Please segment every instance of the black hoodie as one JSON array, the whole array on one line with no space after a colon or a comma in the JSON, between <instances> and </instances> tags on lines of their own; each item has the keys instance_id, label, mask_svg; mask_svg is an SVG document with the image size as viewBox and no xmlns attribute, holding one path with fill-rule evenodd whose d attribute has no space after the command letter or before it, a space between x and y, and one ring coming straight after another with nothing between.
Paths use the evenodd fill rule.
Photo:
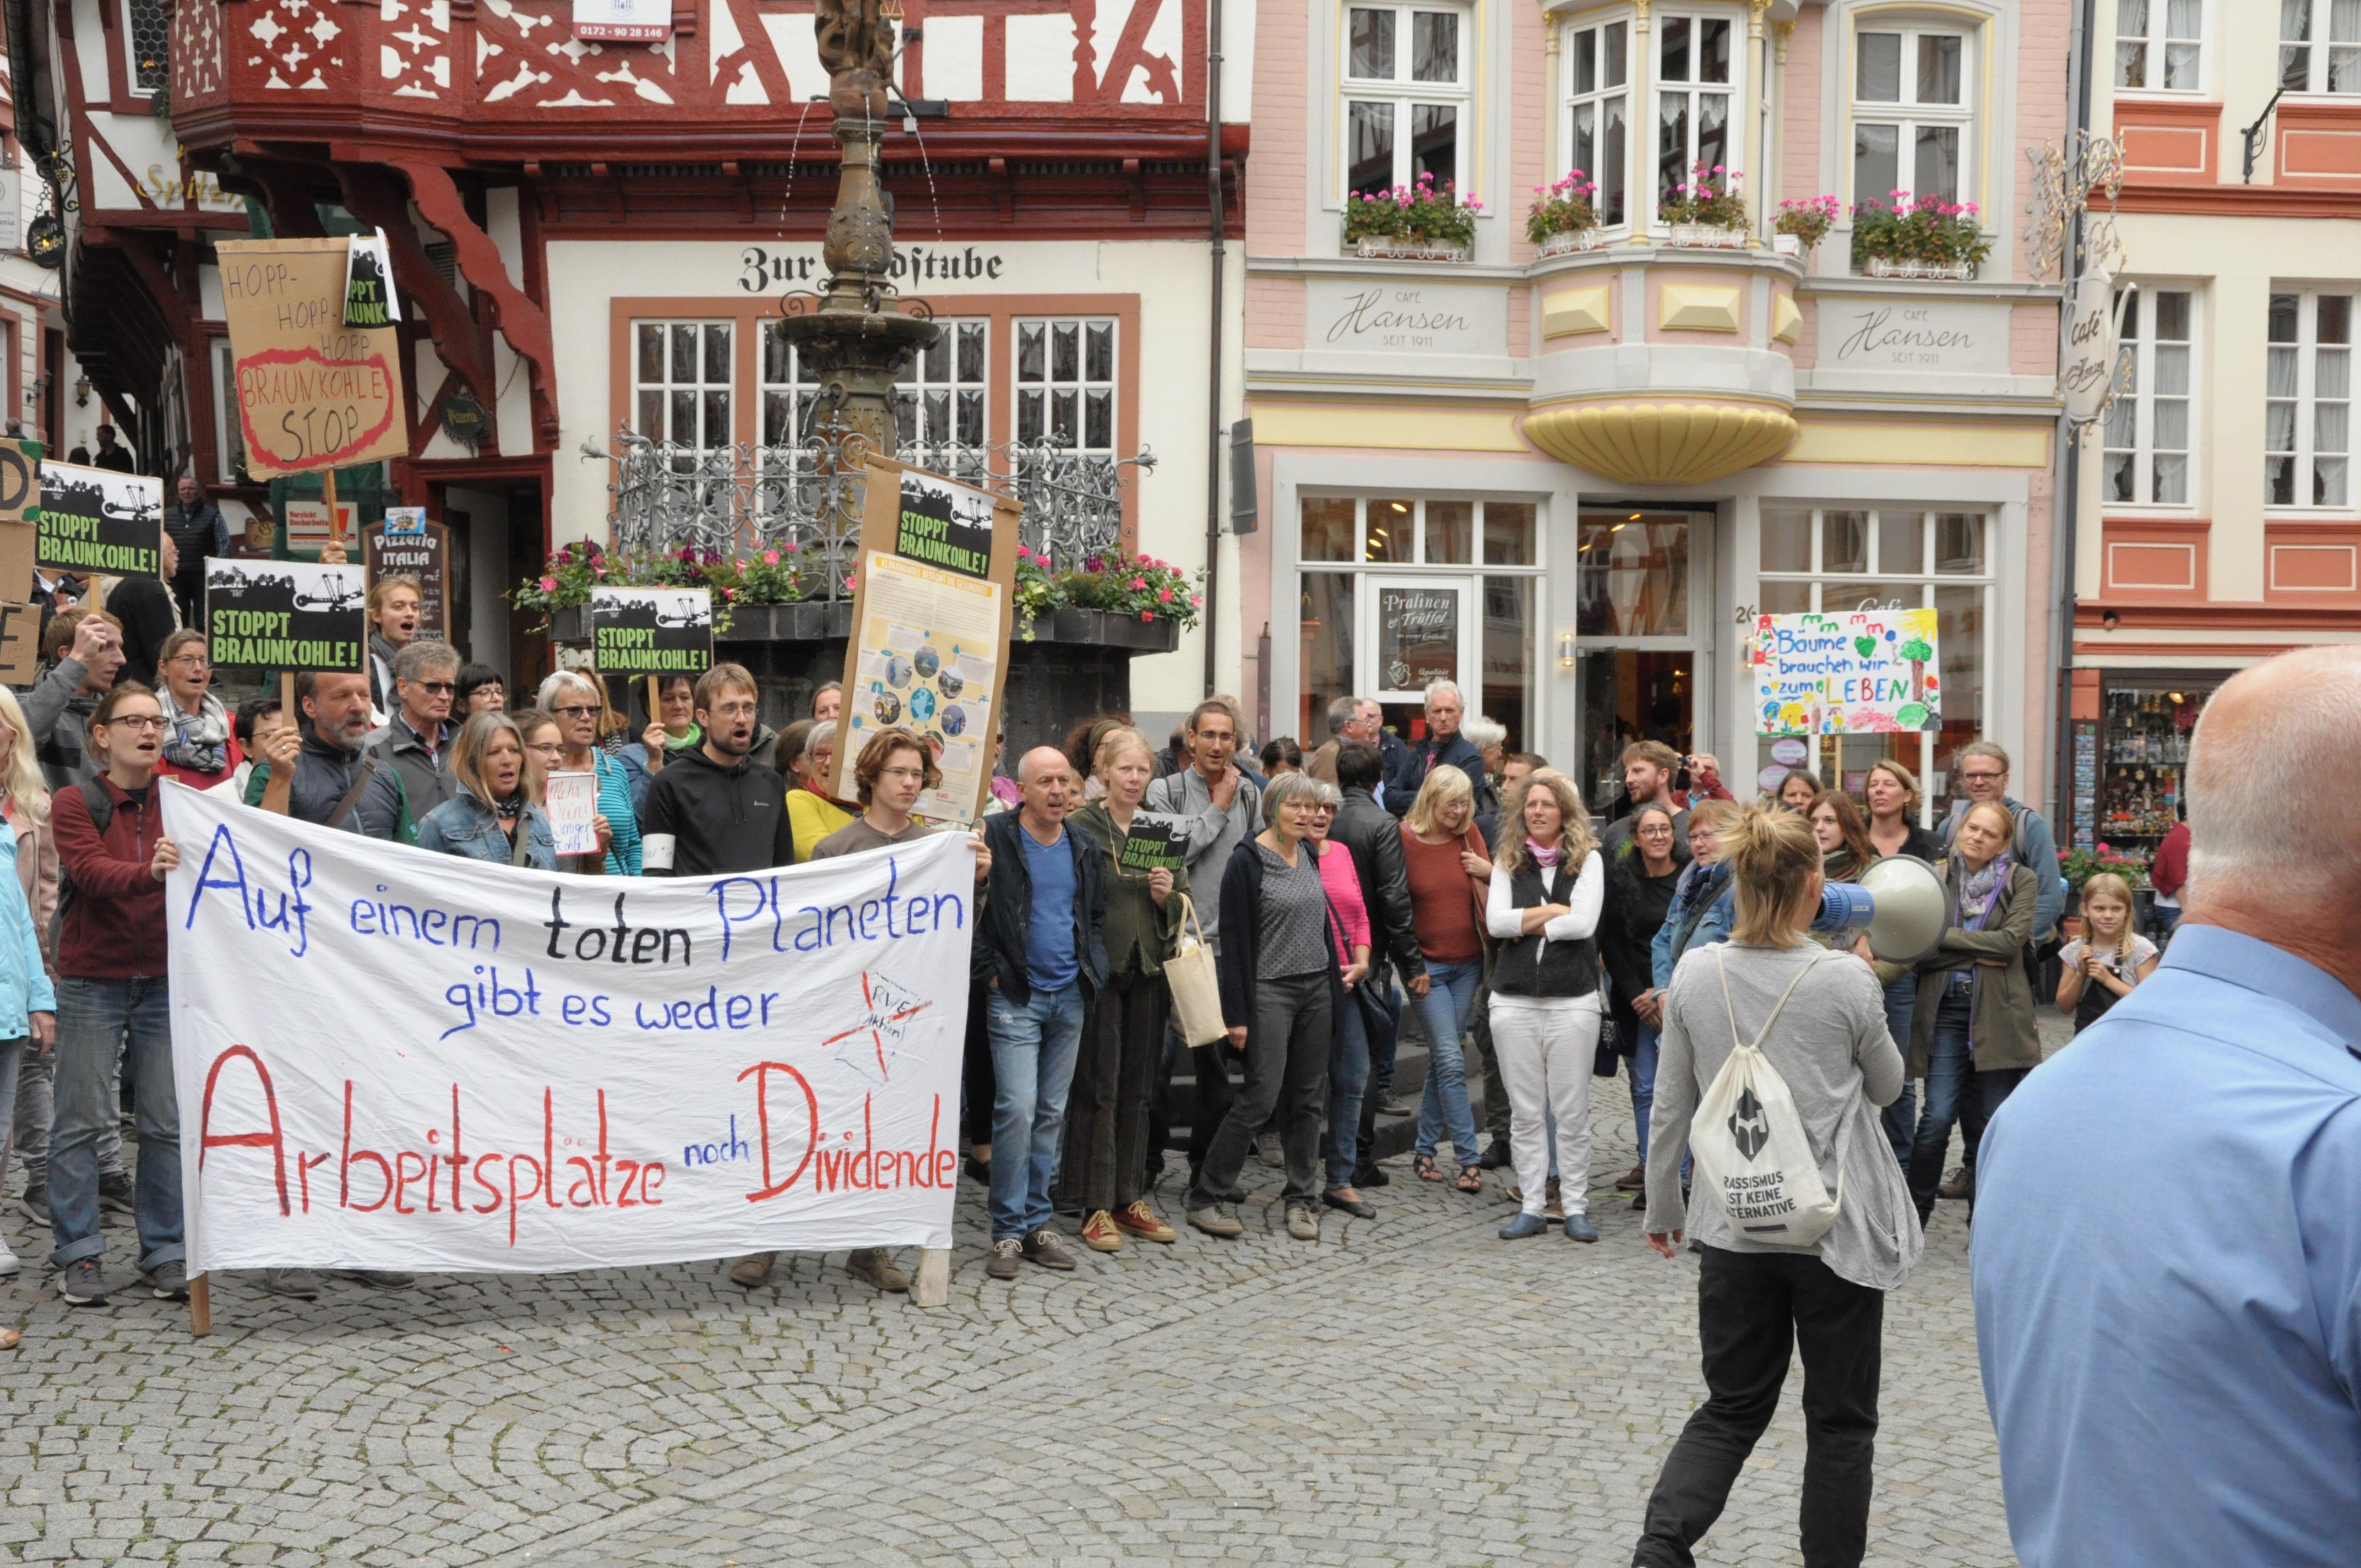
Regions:
<instances>
[{"instance_id":1,"label":"black hoodie","mask_svg":"<svg viewBox=\"0 0 2361 1568\"><path fill-rule=\"evenodd\" d=\"M793 834L785 801L785 786L778 773L748 756L728 768L714 762L701 747L670 754L651 784L638 819L642 841L642 871L646 876L697 876L739 873L794 864Z\"/></svg>"}]
</instances>

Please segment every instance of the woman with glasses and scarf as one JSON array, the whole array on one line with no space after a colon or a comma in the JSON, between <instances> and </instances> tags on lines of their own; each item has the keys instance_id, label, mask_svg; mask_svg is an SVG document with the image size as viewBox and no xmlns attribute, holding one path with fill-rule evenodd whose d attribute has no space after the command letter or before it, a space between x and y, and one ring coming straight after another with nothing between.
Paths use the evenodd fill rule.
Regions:
<instances>
[{"instance_id":1,"label":"woman with glasses and scarf","mask_svg":"<svg viewBox=\"0 0 2361 1568\"><path fill-rule=\"evenodd\" d=\"M208 788L234 775L245 755L235 735L231 715L211 690L207 639L200 630L185 630L173 632L160 646L158 666L165 690L162 707L167 724L157 776L178 778L193 788Z\"/></svg>"},{"instance_id":2,"label":"woman with glasses and scarf","mask_svg":"<svg viewBox=\"0 0 2361 1568\"><path fill-rule=\"evenodd\" d=\"M641 837L633 803L631 771L624 762L599 745L600 716L609 710L596 681L577 671L558 671L545 679L538 690L536 707L556 721L565 750L555 771L594 772L598 774L598 813L610 824L609 846L602 862L606 875L639 876L642 871ZM596 857L583 856L590 871L599 869Z\"/></svg>"},{"instance_id":3,"label":"woman with glasses and scarf","mask_svg":"<svg viewBox=\"0 0 2361 1568\"><path fill-rule=\"evenodd\" d=\"M1985 1124L2041 1057L2034 999L2021 956L2033 925L2037 890L2036 872L2010 854L2014 823L2009 810L1993 801L1973 805L1961 820L1951 854L1936 865L1947 891L1949 920L1936 954L1920 964L1908 1058L1908 1077L1925 1079L1925 1095L1908 1166L1910 1192L1923 1227L1932 1213L1953 1123L1960 1123L1971 1156Z\"/></svg>"}]
</instances>

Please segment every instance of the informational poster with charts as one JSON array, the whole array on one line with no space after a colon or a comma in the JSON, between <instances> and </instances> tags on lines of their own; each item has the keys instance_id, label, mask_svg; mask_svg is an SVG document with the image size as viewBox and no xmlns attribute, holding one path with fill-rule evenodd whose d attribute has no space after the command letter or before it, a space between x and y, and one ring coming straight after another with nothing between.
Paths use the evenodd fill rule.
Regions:
<instances>
[{"instance_id":1,"label":"informational poster with charts","mask_svg":"<svg viewBox=\"0 0 2361 1568\"><path fill-rule=\"evenodd\" d=\"M1755 730L1758 735L1896 733L1935 729L1940 727L1937 613L1932 608L1894 609L1758 616L1746 656L1755 677Z\"/></svg>"},{"instance_id":2,"label":"informational poster with charts","mask_svg":"<svg viewBox=\"0 0 2361 1568\"><path fill-rule=\"evenodd\" d=\"M972 486L887 462L872 461L865 505L852 637L846 654L844 739L836 751L836 795L853 799L852 768L867 740L884 728L906 728L923 739L941 773L939 784L921 796L917 814L931 821L965 825L981 816L994 767L1012 616L1019 512L1013 502Z\"/></svg>"}]
</instances>

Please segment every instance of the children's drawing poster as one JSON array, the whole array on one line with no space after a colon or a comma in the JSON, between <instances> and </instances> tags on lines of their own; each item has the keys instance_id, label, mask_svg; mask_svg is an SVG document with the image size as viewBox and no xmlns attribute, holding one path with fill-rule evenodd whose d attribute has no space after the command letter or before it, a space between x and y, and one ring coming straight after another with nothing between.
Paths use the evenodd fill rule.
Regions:
<instances>
[{"instance_id":1,"label":"children's drawing poster","mask_svg":"<svg viewBox=\"0 0 2361 1568\"><path fill-rule=\"evenodd\" d=\"M1747 655L1754 675L1755 731L1760 735L1892 733L1936 729L1940 726L1937 611L1928 608L1758 615Z\"/></svg>"}]
</instances>

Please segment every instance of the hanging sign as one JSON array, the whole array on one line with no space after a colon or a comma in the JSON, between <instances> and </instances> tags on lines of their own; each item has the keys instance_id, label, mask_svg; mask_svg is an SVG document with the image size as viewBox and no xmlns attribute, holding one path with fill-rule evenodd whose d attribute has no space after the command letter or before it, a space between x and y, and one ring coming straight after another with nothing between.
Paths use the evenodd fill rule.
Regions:
<instances>
[{"instance_id":1,"label":"hanging sign","mask_svg":"<svg viewBox=\"0 0 2361 1568\"><path fill-rule=\"evenodd\" d=\"M164 784L164 828L183 850L166 883L174 1073L184 1120L181 1156L189 1271L272 1266L393 1268L441 1272L560 1271L715 1258L753 1251L950 1245L974 895L972 847L958 834L754 875L642 881L543 872L370 840Z\"/></svg>"},{"instance_id":2,"label":"hanging sign","mask_svg":"<svg viewBox=\"0 0 2361 1568\"><path fill-rule=\"evenodd\" d=\"M608 41L663 42L671 37L673 0L573 0L573 34L577 39Z\"/></svg>"},{"instance_id":3,"label":"hanging sign","mask_svg":"<svg viewBox=\"0 0 2361 1568\"><path fill-rule=\"evenodd\" d=\"M2120 330L2124 311L2136 294L2136 284L2128 285L2117 295L2112 271L2095 269L2085 273L2078 284L2065 317L2058 391L2068 421L2079 426L2099 420L2115 386L2120 348Z\"/></svg>"},{"instance_id":4,"label":"hanging sign","mask_svg":"<svg viewBox=\"0 0 2361 1568\"><path fill-rule=\"evenodd\" d=\"M384 525L362 534L370 582L398 575L414 576L420 584L421 609L417 637L447 641L451 637L447 598L448 527L425 521L423 508L386 508Z\"/></svg>"},{"instance_id":5,"label":"hanging sign","mask_svg":"<svg viewBox=\"0 0 2361 1568\"><path fill-rule=\"evenodd\" d=\"M229 330L239 422L247 469L258 478L354 466L372 459L408 455L398 334L391 323L369 327L346 324L349 241L337 237L217 242L225 314Z\"/></svg>"},{"instance_id":6,"label":"hanging sign","mask_svg":"<svg viewBox=\"0 0 2361 1568\"><path fill-rule=\"evenodd\" d=\"M1905 732L1939 729L1941 706L1937 655L1937 611L1919 608L1757 616L1747 660L1754 674L1755 732L1763 736Z\"/></svg>"},{"instance_id":7,"label":"hanging sign","mask_svg":"<svg viewBox=\"0 0 2361 1568\"><path fill-rule=\"evenodd\" d=\"M595 668L601 676L624 675L700 674L714 663L710 588L603 587L591 589L589 607Z\"/></svg>"},{"instance_id":8,"label":"hanging sign","mask_svg":"<svg viewBox=\"0 0 2361 1568\"><path fill-rule=\"evenodd\" d=\"M50 570L99 573L113 576L159 577L160 571L162 487L159 478L101 468L45 461L41 464L36 564Z\"/></svg>"},{"instance_id":9,"label":"hanging sign","mask_svg":"<svg viewBox=\"0 0 2361 1568\"><path fill-rule=\"evenodd\" d=\"M225 667L338 673L361 672L368 634L365 578L359 564L324 565L297 561L208 558L205 563L205 628L213 663Z\"/></svg>"},{"instance_id":10,"label":"hanging sign","mask_svg":"<svg viewBox=\"0 0 2361 1568\"><path fill-rule=\"evenodd\" d=\"M980 817L988 796L1012 623L1019 512L1015 501L944 477L873 457L867 479L853 621L844 672L845 713L831 790L840 800L854 798L852 771L863 745L881 729L898 727L915 733L928 748L941 777L920 796L917 814L932 821L967 825Z\"/></svg>"}]
</instances>

